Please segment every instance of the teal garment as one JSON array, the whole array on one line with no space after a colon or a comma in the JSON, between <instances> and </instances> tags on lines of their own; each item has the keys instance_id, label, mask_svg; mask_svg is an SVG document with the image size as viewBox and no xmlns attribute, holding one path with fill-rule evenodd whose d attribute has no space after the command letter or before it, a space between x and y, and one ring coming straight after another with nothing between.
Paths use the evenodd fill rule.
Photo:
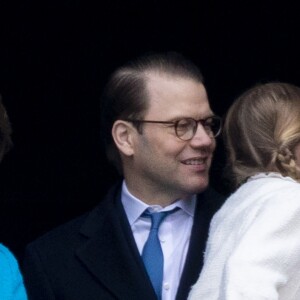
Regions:
<instances>
[{"instance_id":1,"label":"teal garment","mask_svg":"<svg viewBox=\"0 0 300 300\"><path fill-rule=\"evenodd\" d=\"M0 300L27 300L27 297L23 282L23 280L16 260L12 253L4 246L0 243Z\"/></svg>"}]
</instances>

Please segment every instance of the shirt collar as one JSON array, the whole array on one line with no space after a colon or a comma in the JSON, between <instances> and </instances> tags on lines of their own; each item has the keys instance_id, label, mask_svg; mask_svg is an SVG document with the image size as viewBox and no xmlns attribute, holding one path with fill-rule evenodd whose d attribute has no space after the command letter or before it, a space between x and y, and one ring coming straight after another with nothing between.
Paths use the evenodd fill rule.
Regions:
<instances>
[{"instance_id":1,"label":"shirt collar","mask_svg":"<svg viewBox=\"0 0 300 300\"><path fill-rule=\"evenodd\" d=\"M196 203L196 194L189 200L185 200L179 199L179 200L164 208L158 205L149 205L137 198L130 193L124 180L123 179L121 198L122 203L126 213L130 226L138 219L145 210L149 208L150 211L167 211L177 207L181 208L186 214L192 217L194 216L194 214Z\"/></svg>"}]
</instances>

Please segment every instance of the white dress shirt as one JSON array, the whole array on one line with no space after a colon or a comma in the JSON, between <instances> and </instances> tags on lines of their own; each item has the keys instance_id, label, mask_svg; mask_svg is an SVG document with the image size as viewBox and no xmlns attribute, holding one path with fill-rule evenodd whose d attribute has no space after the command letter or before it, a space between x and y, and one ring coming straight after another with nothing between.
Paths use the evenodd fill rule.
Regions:
<instances>
[{"instance_id":1,"label":"white dress shirt","mask_svg":"<svg viewBox=\"0 0 300 300\"><path fill-rule=\"evenodd\" d=\"M138 249L141 255L145 243L149 235L151 224L151 219L146 217L141 217L144 211L149 208L149 211L153 211L158 212L171 210L176 207L182 208L181 209L167 216L163 221L159 228L159 233L158 233L161 244L164 257L164 272L162 290L162 300L173 300L175 299L185 261L189 245L196 201L196 195L190 200L179 200L172 204L164 208L158 205L152 205L150 206L133 196L128 190L125 181L123 181L121 199L123 205L135 239Z\"/></svg>"},{"instance_id":2,"label":"white dress shirt","mask_svg":"<svg viewBox=\"0 0 300 300\"><path fill-rule=\"evenodd\" d=\"M265 174L261 173L252 177L235 192L227 200L220 210L216 213L211 222L208 241L204 257L204 265L199 279L192 289L188 299L193 300L203 299L208 300L296 300L300 299L300 184L289 177L283 177L277 173Z\"/></svg>"}]
</instances>

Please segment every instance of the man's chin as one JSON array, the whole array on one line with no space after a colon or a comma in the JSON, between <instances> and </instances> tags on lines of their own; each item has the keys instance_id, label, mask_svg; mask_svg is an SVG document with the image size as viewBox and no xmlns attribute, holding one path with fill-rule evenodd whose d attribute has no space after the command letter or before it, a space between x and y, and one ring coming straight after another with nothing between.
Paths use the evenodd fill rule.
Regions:
<instances>
[{"instance_id":1,"label":"man's chin","mask_svg":"<svg viewBox=\"0 0 300 300\"><path fill-rule=\"evenodd\" d=\"M209 180L207 179L208 180L203 180L199 183L200 182L193 184L191 184L189 189L191 194L198 194L203 192L208 188L209 184Z\"/></svg>"}]
</instances>

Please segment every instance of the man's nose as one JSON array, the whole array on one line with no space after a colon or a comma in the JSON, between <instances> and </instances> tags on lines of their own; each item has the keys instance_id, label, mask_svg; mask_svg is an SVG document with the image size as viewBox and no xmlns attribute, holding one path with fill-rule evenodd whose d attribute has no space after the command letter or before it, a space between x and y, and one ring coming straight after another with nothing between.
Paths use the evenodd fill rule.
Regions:
<instances>
[{"instance_id":1,"label":"man's nose","mask_svg":"<svg viewBox=\"0 0 300 300\"><path fill-rule=\"evenodd\" d=\"M206 131L200 121L199 123L198 121L196 131L193 137L190 141L191 145L194 146L209 146L213 143L214 139L214 137Z\"/></svg>"}]
</instances>

